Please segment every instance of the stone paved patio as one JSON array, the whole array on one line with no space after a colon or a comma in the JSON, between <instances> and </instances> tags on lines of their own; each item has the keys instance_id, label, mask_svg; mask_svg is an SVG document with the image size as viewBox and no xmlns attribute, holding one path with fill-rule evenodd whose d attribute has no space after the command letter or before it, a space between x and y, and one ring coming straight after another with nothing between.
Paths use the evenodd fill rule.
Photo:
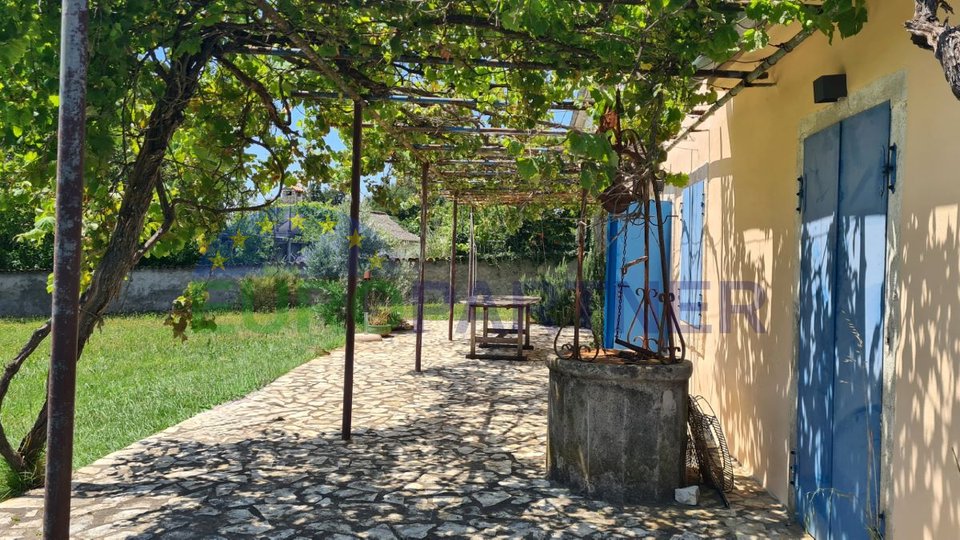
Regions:
<instances>
[{"instance_id":1,"label":"stone paved patio","mask_svg":"<svg viewBox=\"0 0 960 540\"><path fill-rule=\"evenodd\" d=\"M276 538L591 537L734 537L793 538L803 536L786 511L749 479L740 478L729 510L709 493L699 507L619 506L588 500L544 480L547 369L536 359L546 356L552 337L545 328L534 327L537 348L530 362L466 361L466 340L447 342L445 323L427 323L423 374L413 373L413 334L358 345L353 443L345 444L339 438L342 350L307 363L246 398L217 407L87 466L75 474L73 532L76 538ZM40 535L41 492L0 503L0 538L34 538Z\"/></svg>"}]
</instances>

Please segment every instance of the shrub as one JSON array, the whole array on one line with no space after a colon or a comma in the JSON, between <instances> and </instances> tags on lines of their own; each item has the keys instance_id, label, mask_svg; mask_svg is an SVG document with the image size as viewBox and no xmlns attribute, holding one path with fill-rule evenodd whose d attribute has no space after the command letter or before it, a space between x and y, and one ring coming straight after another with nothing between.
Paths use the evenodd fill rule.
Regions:
<instances>
[{"instance_id":1,"label":"shrub","mask_svg":"<svg viewBox=\"0 0 960 540\"><path fill-rule=\"evenodd\" d=\"M366 311L379 320L387 321L395 327L400 326L405 322L400 315L399 307L402 300L399 290L394 283L384 280L366 280L358 283L357 294L358 301L355 321L358 325L363 323L363 316ZM334 280L318 282L316 287L320 297L314 308L317 317L327 324L343 324L346 320L347 305L346 300L346 281Z\"/></svg>"},{"instance_id":2,"label":"shrub","mask_svg":"<svg viewBox=\"0 0 960 540\"><path fill-rule=\"evenodd\" d=\"M548 267L541 273L532 277L523 276L520 280L521 287L524 295L540 297L540 302L531 307L531 315L534 321L541 324L553 326L569 325L572 317L574 292L572 284L567 275L567 265L564 261L557 265Z\"/></svg>"},{"instance_id":3,"label":"shrub","mask_svg":"<svg viewBox=\"0 0 960 540\"><path fill-rule=\"evenodd\" d=\"M331 325L342 324L346 319L346 284L337 280L322 280L316 282L315 287L319 295L317 302L313 308L316 316L326 324Z\"/></svg>"},{"instance_id":4,"label":"shrub","mask_svg":"<svg viewBox=\"0 0 960 540\"><path fill-rule=\"evenodd\" d=\"M303 281L299 274L291 270L279 268L267 268L262 275L245 276L239 280L239 284L242 306L246 309L251 309L256 312L270 312L295 306L299 304Z\"/></svg>"},{"instance_id":5,"label":"shrub","mask_svg":"<svg viewBox=\"0 0 960 540\"><path fill-rule=\"evenodd\" d=\"M531 307L531 316L535 322L550 326L566 326L572 324L574 307L575 280L568 277L568 265L565 261L556 265L547 267L542 273L532 277L523 276L520 280L521 288L524 295L540 297L541 301ZM596 294L597 284L585 279L583 285L583 295L581 308L580 325L585 328L592 328L591 311L595 303L593 299Z\"/></svg>"},{"instance_id":6,"label":"shrub","mask_svg":"<svg viewBox=\"0 0 960 540\"><path fill-rule=\"evenodd\" d=\"M304 255L307 274L312 277L325 280L341 280L346 278L348 266L349 246L348 237L351 233L349 225L349 217L340 213L337 218L337 222L332 231L317 236L305 250ZM361 223L360 230L361 236L358 271L361 276L368 270L374 279L391 281L395 283L403 296L412 282L412 274L408 264L387 258L390 247L388 243L372 229Z\"/></svg>"},{"instance_id":7,"label":"shrub","mask_svg":"<svg viewBox=\"0 0 960 540\"><path fill-rule=\"evenodd\" d=\"M589 304L590 326L596 343L602 343L604 330L604 315L606 268L606 221L605 216L602 212L592 220L588 246L584 261L584 276L585 288L589 295Z\"/></svg>"},{"instance_id":8,"label":"shrub","mask_svg":"<svg viewBox=\"0 0 960 540\"><path fill-rule=\"evenodd\" d=\"M14 197L4 200L8 193L0 192L0 213L3 217L0 221L0 271L19 271L52 268L53 234L45 234L41 231L47 229L52 232L53 222L46 223L47 227L41 230L34 220L33 203ZM38 226L37 233L28 233ZM20 237L25 232L26 236Z\"/></svg>"}]
</instances>

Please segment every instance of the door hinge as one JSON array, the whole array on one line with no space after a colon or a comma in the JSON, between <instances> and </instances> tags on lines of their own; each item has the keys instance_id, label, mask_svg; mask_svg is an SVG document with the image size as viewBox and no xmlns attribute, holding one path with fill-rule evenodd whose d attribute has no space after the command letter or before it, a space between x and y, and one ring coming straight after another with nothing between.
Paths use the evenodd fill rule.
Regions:
<instances>
[{"instance_id":1,"label":"door hinge","mask_svg":"<svg viewBox=\"0 0 960 540\"><path fill-rule=\"evenodd\" d=\"M801 214L803 207L803 200L804 192L803 185L804 179L802 175L797 178L798 190L796 194L798 199L797 204L796 211Z\"/></svg>"},{"instance_id":2,"label":"door hinge","mask_svg":"<svg viewBox=\"0 0 960 540\"><path fill-rule=\"evenodd\" d=\"M891 144L888 149L887 162L883 169L885 177L885 182L886 184L885 189L892 193L896 191L896 174L897 148L897 144Z\"/></svg>"}]
</instances>

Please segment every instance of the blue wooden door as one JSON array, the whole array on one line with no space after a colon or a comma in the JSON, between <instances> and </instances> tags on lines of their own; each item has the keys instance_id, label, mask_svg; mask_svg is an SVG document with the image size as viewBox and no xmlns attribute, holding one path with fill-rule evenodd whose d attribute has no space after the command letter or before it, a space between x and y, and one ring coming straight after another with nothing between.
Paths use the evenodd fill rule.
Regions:
<instances>
[{"instance_id":1,"label":"blue wooden door","mask_svg":"<svg viewBox=\"0 0 960 540\"><path fill-rule=\"evenodd\" d=\"M804 153L804 191L802 199L801 258L796 486L798 511L809 532L816 538L872 538L879 531L879 490L882 392L883 305L886 261L887 170L890 126L890 105L885 104L848 119L806 139Z\"/></svg>"},{"instance_id":2,"label":"blue wooden door","mask_svg":"<svg viewBox=\"0 0 960 540\"><path fill-rule=\"evenodd\" d=\"M616 343L616 338L643 347L642 339L643 333L642 295L638 290L644 286L644 264L634 264L622 275L621 270L623 266L644 256L644 228L641 219L629 219L636 216L638 202L634 203L624 215L611 217L608 224L608 237L605 298L605 320L611 322L605 325L604 347L625 349ZM654 227L650 227L650 287L662 293L662 268L669 265L669 260L661 260L658 235ZM654 320L651 315L648 322L651 349L656 350L656 340L659 335ZM665 252L669 258L669 243L671 236L670 220L665 218L663 227L666 246ZM671 216L673 205L668 202L662 202L662 216ZM658 301L654 301L654 308L659 315L663 305ZM651 214L655 215L655 204L650 202Z\"/></svg>"},{"instance_id":3,"label":"blue wooden door","mask_svg":"<svg viewBox=\"0 0 960 540\"><path fill-rule=\"evenodd\" d=\"M829 491L832 481L832 460L833 438L832 422L835 328L834 304L835 286L836 215L839 177L840 125L835 125L808 138L804 145L804 164L801 237L801 264L799 306L797 449L795 478L797 507L799 515L809 532L818 538L827 538L831 510Z\"/></svg>"}]
</instances>

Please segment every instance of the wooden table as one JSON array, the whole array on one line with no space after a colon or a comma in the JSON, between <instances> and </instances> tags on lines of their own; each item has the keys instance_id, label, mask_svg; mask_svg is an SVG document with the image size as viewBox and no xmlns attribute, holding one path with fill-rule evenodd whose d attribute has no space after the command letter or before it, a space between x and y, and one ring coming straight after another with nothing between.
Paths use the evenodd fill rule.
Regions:
<instances>
[{"instance_id":1,"label":"wooden table","mask_svg":"<svg viewBox=\"0 0 960 540\"><path fill-rule=\"evenodd\" d=\"M465 302L468 307L468 315L470 322L470 352L467 358L474 359L490 359L523 360L523 349L532 349L530 342L530 315L531 307L540 301L539 297L529 296L489 296L471 296ZM516 328L490 328L489 323L489 312L490 308L503 309L511 309L516 311ZM489 348L516 348L516 354L498 354L494 353L478 354L476 350L478 346ZM477 334L477 308L482 309L482 335ZM516 334L516 337L505 337L507 334Z\"/></svg>"}]
</instances>

